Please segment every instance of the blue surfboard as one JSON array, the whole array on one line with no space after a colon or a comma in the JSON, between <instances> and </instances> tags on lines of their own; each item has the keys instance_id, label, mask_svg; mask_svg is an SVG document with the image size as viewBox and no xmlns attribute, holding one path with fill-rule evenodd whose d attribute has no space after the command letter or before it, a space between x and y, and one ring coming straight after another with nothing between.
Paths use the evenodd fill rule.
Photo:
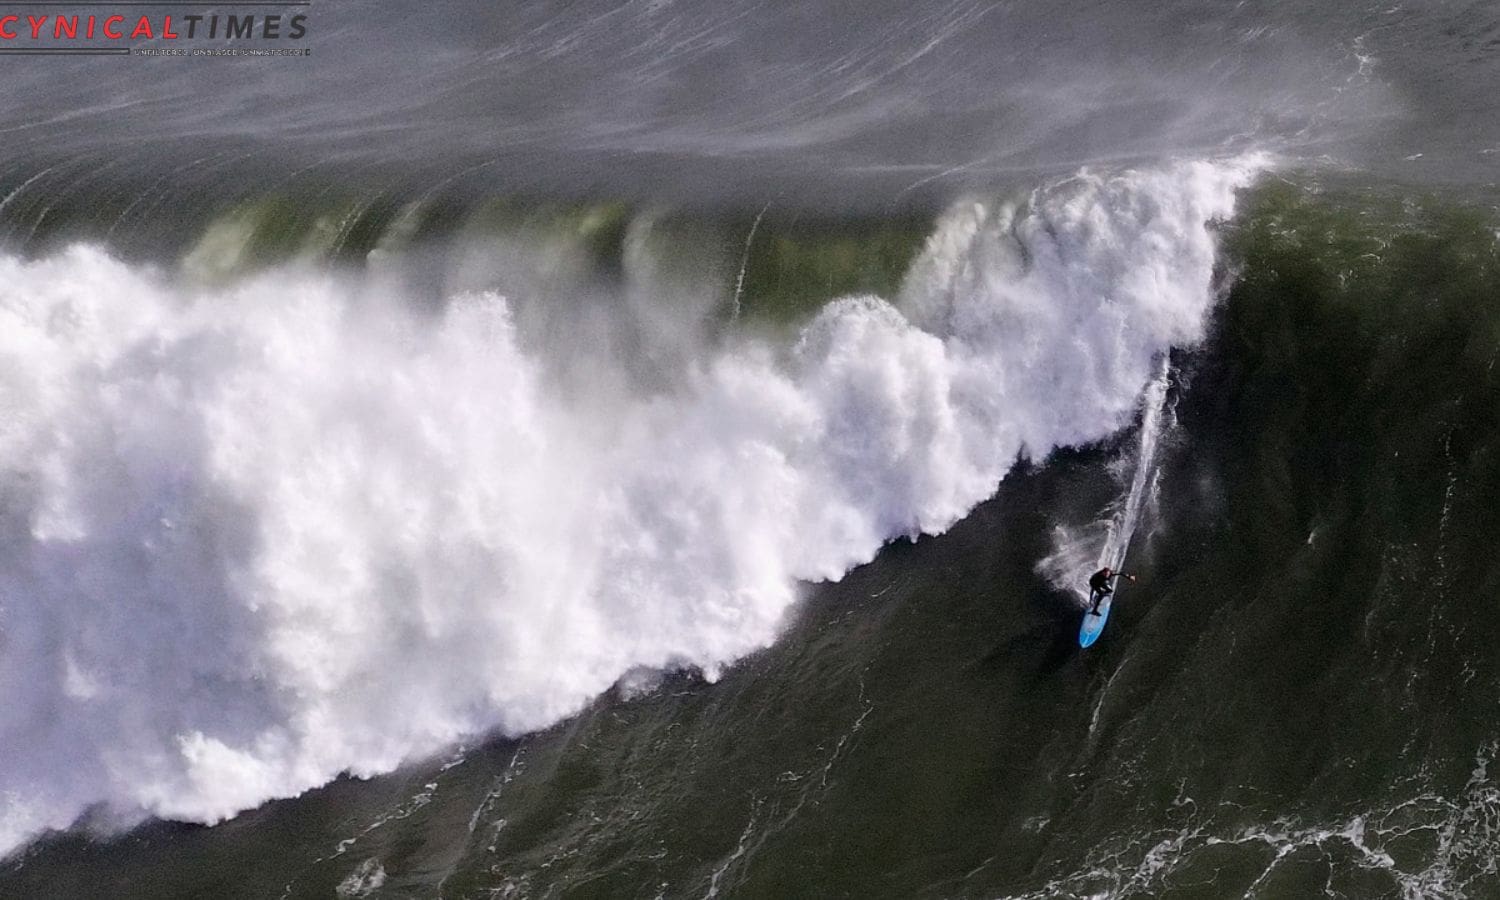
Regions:
<instances>
[{"instance_id":1,"label":"blue surfboard","mask_svg":"<svg viewBox=\"0 0 1500 900\"><path fill-rule=\"evenodd\" d=\"M1079 634L1079 646L1085 648L1090 647L1097 639L1103 630L1108 618L1113 598L1113 592L1104 598L1100 605L1098 615L1092 615L1086 606Z\"/></svg>"}]
</instances>

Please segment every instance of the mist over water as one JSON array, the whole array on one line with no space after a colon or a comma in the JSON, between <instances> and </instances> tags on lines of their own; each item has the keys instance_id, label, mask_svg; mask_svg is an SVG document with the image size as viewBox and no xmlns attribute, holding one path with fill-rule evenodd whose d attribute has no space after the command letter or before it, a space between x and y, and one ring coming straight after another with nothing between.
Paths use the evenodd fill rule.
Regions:
<instances>
[{"instance_id":1,"label":"mist over water","mask_svg":"<svg viewBox=\"0 0 1500 900\"><path fill-rule=\"evenodd\" d=\"M828 211L942 206L955 192L1070 172L1082 165L1267 149L1422 181L1494 181L1494 137L1470 123L1495 119L1496 60L1487 49L1493 15L1482 1L1441 5L1246 3L1210 9L1179 1L1128 10L1104 3L864 2L855 10L768 0L699 4L639 0L582 6L462 2L415 9L351 0L309 11L308 57L266 66L262 60L76 59L37 65L4 60L14 87L0 102L0 134L10 135L18 174L51 168L38 187L56 195L68 184L219 198L325 188L331 177L372 191L444 189L539 196L624 197L706 206L756 207L765 202Z\"/></svg>"}]
</instances>

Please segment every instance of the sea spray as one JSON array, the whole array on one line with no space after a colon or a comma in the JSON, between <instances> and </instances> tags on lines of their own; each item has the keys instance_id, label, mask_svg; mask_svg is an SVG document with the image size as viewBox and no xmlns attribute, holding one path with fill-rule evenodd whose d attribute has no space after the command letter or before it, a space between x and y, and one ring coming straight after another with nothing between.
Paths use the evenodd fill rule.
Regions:
<instances>
[{"instance_id":1,"label":"sea spray","mask_svg":"<svg viewBox=\"0 0 1500 900\"><path fill-rule=\"evenodd\" d=\"M1201 338L1216 251L1209 223L1226 217L1257 163L1187 163L1156 171L1080 175L1016 203L964 202L943 218L895 306L869 295L830 302L788 349L742 340L693 365L675 389L591 406L587 397L556 397L517 332L506 297L480 290L453 297L435 317L330 274L291 268L199 292L85 246L36 261L0 259L0 491L6 499L0 527L0 696L0 847L10 848L101 806L124 820L149 814L213 822L272 797L294 795L347 771L370 775L483 731L526 732L565 718L633 669L695 666L709 673L774 640L803 580L836 579L896 536L941 532L991 493L1017 456L1102 437L1126 423L1165 349Z\"/></svg>"}]
</instances>

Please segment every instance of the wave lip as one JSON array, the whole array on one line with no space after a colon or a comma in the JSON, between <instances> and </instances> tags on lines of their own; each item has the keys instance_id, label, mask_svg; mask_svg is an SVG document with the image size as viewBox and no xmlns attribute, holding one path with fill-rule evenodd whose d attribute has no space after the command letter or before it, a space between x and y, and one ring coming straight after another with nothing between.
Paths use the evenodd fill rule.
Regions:
<instances>
[{"instance_id":1,"label":"wave lip","mask_svg":"<svg viewBox=\"0 0 1500 900\"><path fill-rule=\"evenodd\" d=\"M1235 194L1265 162L1251 159L1112 174L1082 173L1017 203L961 202L940 221L894 304L873 296L843 298L824 307L790 349L747 340L718 351L671 394L627 398L606 410L556 398L517 333L506 297L482 291L453 298L437 318L373 299L335 277L297 268L198 294L86 246L38 262L0 259L0 487L7 499L0 541L5 652L0 655L1 850L102 807L126 821L146 814L213 823L272 797L295 795L344 773L375 774L479 732L530 732L570 715L633 669L689 666L713 673L775 639L801 580L836 579L897 536L942 532L993 492L1015 458L1102 437L1127 422L1162 350L1202 338L1216 247L1207 223L1232 215Z\"/></svg>"}]
</instances>

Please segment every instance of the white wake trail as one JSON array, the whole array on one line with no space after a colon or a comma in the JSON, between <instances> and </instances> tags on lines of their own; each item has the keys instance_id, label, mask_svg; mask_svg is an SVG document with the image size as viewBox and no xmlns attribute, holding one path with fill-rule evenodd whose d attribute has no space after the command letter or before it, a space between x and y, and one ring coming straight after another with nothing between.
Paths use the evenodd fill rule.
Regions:
<instances>
[{"instance_id":1,"label":"white wake trail","mask_svg":"<svg viewBox=\"0 0 1500 900\"><path fill-rule=\"evenodd\" d=\"M1145 392L1135 468L1130 487L1119 515L1111 522L1097 562L1098 567L1108 566L1117 571L1122 570L1130 543L1135 533L1150 486L1157 473L1157 452L1167 400L1169 361L1163 357L1158 375L1152 381Z\"/></svg>"},{"instance_id":2,"label":"white wake trail","mask_svg":"<svg viewBox=\"0 0 1500 900\"><path fill-rule=\"evenodd\" d=\"M1081 609L1088 606L1090 598L1087 582L1092 574L1106 566L1115 571L1125 571L1128 552L1151 496L1158 476L1158 450L1168 416L1171 369L1168 357L1164 353L1158 363L1157 371L1142 396L1139 430L1131 464L1131 479L1128 487L1118 501L1110 505L1103 517L1085 526L1057 525L1053 532L1053 552L1037 563L1037 569L1053 586L1072 594Z\"/></svg>"}]
</instances>

